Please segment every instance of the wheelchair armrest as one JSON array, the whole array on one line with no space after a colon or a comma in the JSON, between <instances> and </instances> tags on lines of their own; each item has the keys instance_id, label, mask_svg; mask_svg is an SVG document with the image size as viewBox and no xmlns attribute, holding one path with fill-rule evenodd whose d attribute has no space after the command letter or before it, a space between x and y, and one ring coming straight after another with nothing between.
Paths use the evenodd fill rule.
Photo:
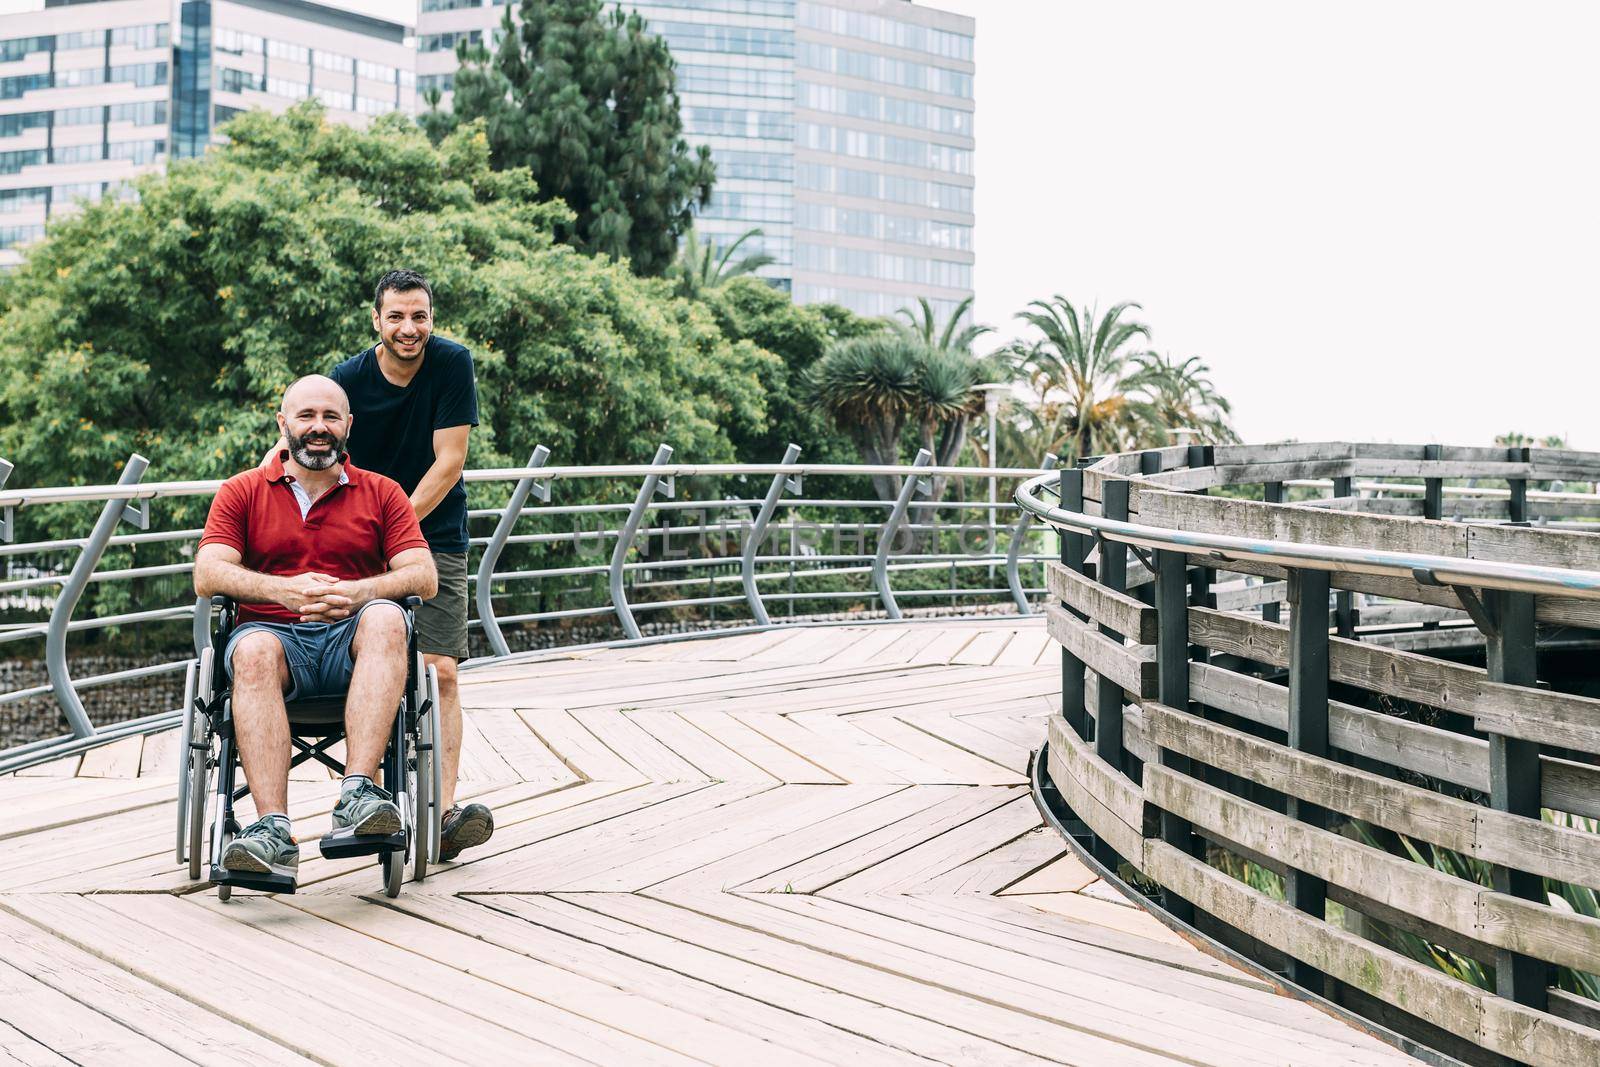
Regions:
<instances>
[{"instance_id":1,"label":"wheelchair armrest","mask_svg":"<svg viewBox=\"0 0 1600 1067\"><path fill-rule=\"evenodd\" d=\"M211 596L210 601L213 610L224 611L235 605L232 598L226 595L220 594Z\"/></svg>"},{"instance_id":2,"label":"wheelchair armrest","mask_svg":"<svg viewBox=\"0 0 1600 1067\"><path fill-rule=\"evenodd\" d=\"M414 595L403 597L402 605L408 612L414 612L422 607L423 601L421 597Z\"/></svg>"}]
</instances>

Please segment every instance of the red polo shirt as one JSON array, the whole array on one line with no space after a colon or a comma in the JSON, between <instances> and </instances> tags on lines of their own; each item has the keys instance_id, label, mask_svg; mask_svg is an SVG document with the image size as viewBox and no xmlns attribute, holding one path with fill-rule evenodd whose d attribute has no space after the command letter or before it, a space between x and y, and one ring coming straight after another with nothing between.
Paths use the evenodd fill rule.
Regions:
<instances>
[{"instance_id":1,"label":"red polo shirt","mask_svg":"<svg viewBox=\"0 0 1600 1067\"><path fill-rule=\"evenodd\" d=\"M212 502L200 546L218 542L240 551L245 569L276 576L292 576L315 571L344 580L358 580L386 572L393 556L408 549L429 547L408 498L395 481L345 462L343 470L348 482L335 485L314 500L304 519L283 462L286 453L280 453L268 467L247 470L225 481ZM299 616L278 604L241 605L239 621L297 622Z\"/></svg>"}]
</instances>

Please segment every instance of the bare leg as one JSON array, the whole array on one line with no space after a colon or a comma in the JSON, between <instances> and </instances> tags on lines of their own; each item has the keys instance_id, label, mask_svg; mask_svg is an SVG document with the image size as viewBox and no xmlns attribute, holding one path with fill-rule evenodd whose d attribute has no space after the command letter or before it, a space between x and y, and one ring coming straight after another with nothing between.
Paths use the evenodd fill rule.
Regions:
<instances>
[{"instance_id":1,"label":"bare leg","mask_svg":"<svg viewBox=\"0 0 1600 1067\"><path fill-rule=\"evenodd\" d=\"M435 666L438 675L440 708L441 794L442 810L447 811L453 808L461 749L463 727L456 658L449 656L424 653L425 666Z\"/></svg>"},{"instance_id":2,"label":"bare leg","mask_svg":"<svg viewBox=\"0 0 1600 1067\"><path fill-rule=\"evenodd\" d=\"M376 780L379 764L385 751L406 682L407 637L403 613L397 604L378 604L365 609L360 616L352 645L354 667L345 707L346 747L346 773L364 775Z\"/></svg>"},{"instance_id":3,"label":"bare leg","mask_svg":"<svg viewBox=\"0 0 1600 1067\"><path fill-rule=\"evenodd\" d=\"M232 711L236 741L257 813L287 812L287 785L291 748L284 694L291 680L282 644L270 633L256 631L241 637L232 652Z\"/></svg>"}]
</instances>

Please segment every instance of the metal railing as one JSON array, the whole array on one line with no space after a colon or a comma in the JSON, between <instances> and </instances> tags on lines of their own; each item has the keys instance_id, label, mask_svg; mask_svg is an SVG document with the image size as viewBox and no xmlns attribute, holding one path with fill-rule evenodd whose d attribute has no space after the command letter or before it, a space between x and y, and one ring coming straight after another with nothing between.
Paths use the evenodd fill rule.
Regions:
<instances>
[{"instance_id":1,"label":"metal railing","mask_svg":"<svg viewBox=\"0 0 1600 1067\"><path fill-rule=\"evenodd\" d=\"M470 509L473 524L493 523L491 532L468 539L478 558L470 574L471 629L482 634L489 660L513 654L506 628L614 622L624 642L645 639L638 617L670 615L693 629L750 630L774 626L774 609L834 604L873 605L889 620L902 618L899 598L947 599L958 608L1005 604L1026 615L1044 586L1031 571L1051 556L1027 548L1044 533L1025 515L1001 531L1008 543L991 541L999 506L987 500L927 500L928 476L1014 483L1054 464L1053 455L1036 469L932 467L925 451L910 465L802 464L792 444L780 464L672 464L672 448L663 444L650 464L550 467L548 448L536 448L524 467L469 470L464 478L481 505L485 484L513 483L504 505ZM134 454L113 484L5 490L11 466L0 460L0 564L8 568L0 593L24 612L29 602L49 608L47 620L0 625L0 646L43 640L47 683L0 693L0 707L51 694L71 732L0 750L0 773L176 723L179 711L170 708L122 722L95 724L80 695L87 689L183 672L188 656L74 679L68 658L69 635L112 628L139 632L190 620L195 654L209 641L204 604L184 595L179 602L75 617L87 589L186 576L193 564L182 559L101 569L108 553L161 547L167 555L191 556L201 529L152 529L152 504L215 495L221 480L144 482L150 462ZM98 504L100 512L87 535L14 541L33 513ZM803 485L889 474L903 481L895 501L803 492ZM765 492L679 499L679 486L736 484L753 479L766 481ZM951 513L983 513L981 549L967 552L961 527L939 521ZM536 557L534 566L504 568L503 561L513 548ZM75 552L70 569L47 566L47 556ZM504 600L538 600L534 610L506 611ZM582 502L561 504L558 483L570 486ZM917 588L894 588L894 575L917 578ZM609 553L604 562L585 563L587 549ZM605 577L605 594L580 583ZM546 595L548 588L574 582L561 597ZM631 500L605 500L632 485ZM836 544L825 551L830 524ZM818 588L819 579L846 588ZM537 521L538 532L517 532Z\"/></svg>"}]
</instances>

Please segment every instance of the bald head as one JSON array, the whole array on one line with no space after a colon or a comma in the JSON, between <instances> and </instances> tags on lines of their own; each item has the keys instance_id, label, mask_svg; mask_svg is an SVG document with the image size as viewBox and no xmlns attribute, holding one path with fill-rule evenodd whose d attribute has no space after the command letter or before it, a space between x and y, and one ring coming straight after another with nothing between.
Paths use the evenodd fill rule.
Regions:
<instances>
[{"instance_id":1,"label":"bald head","mask_svg":"<svg viewBox=\"0 0 1600 1067\"><path fill-rule=\"evenodd\" d=\"M286 417L308 407L324 408L334 404L348 417L350 410L347 394L339 384L327 376L312 373L297 379L286 389L282 399L280 410Z\"/></svg>"},{"instance_id":2,"label":"bald head","mask_svg":"<svg viewBox=\"0 0 1600 1067\"><path fill-rule=\"evenodd\" d=\"M327 470L340 462L352 423L348 396L339 384L324 375L308 375L297 380L285 391L277 420L293 461L310 472Z\"/></svg>"}]
</instances>

